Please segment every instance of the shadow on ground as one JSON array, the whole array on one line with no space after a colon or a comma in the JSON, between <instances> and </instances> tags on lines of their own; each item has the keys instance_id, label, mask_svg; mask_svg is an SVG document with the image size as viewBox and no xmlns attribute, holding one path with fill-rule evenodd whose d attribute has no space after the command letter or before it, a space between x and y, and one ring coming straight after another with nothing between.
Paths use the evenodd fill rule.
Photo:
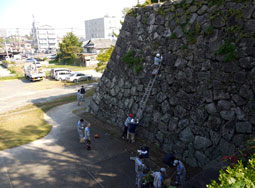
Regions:
<instances>
[{"instance_id":1,"label":"shadow on ground","mask_svg":"<svg viewBox=\"0 0 255 188\"><path fill-rule=\"evenodd\" d=\"M42 187L46 188L73 187L71 188L88 187L120 187L127 188L134 187L135 181L134 166L134 162L129 159L129 153L126 148L123 148L122 143L109 135L103 132L105 131L92 127L92 135L97 133L102 136L98 139L92 138L92 150L88 151L85 149L85 145L79 143L78 135L76 128L76 124L79 118L71 112L77 108L77 102L57 107L48 112L46 119L53 126L50 134L43 138L26 145L6 150L0 152L0 188L15 187L22 188L33 187L38 188Z\"/></svg>"},{"instance_id":2,"label":"shadow on ground","mask_svg":"<svg viewBox=\"0 0 255 188\"><path fill-rule=\"evenodd\" d=\"M97 119L90 114L84 112L88 102L87 99L84 105L78 107L76 102L56 107L47 112L47 116L45 118L52 127L50 134L43 138L26 145L6 150L0 152L0 187L6 188L10 187L25 188L29 187L42 188L57 188L61 187L66 188L70 187L75 188L85 187L126 188L130 188L135 187L135 177L134 162L128 158L145 142L138 138L136 144L131 144L124 140L120 139L121 130ZM91 130L92 140L92 150L86 150L85 145L79 143L76 127L77 122L80 118L84 118L88 122L92 124ZM157 171L160 167L166 167L161 163L165 154L155 147L151 146L151 159L145 161L146 165ZM189 179L201 171L201 169L188 167L188 173L187 178ZM167 168L168 174L168 179L174 181L175 177L175 168ZM32 102L46 112L47 110L40 105L36 99ZM100 139L92 138L95 133L100 134ZM72 111L79 109L77 115L73 114ZM46 102L50 98L45 98Z\"/></svg>"}]
</instances>

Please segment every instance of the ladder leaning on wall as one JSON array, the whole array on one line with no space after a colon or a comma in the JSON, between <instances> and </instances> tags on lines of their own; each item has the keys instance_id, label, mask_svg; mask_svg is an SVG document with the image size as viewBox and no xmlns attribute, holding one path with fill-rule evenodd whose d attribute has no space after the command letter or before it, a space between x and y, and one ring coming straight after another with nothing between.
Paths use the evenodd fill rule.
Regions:
<instances>
[{"instance_id":1,"label":"ladder leaning on wall","mask_svg":"<svg viewBox=\"0 0 255 188\"><path fill-rule=\"evenodd\" d=\"M140 121L141 118L147 102L151 92L153 86L158 75L162 62L159 65L158 69L154 77L150 79L149 83L148 84L144 94L142 98L142 99L139 104L139 108L136 114L136 119Z\"/></svg>"}]
</instances>

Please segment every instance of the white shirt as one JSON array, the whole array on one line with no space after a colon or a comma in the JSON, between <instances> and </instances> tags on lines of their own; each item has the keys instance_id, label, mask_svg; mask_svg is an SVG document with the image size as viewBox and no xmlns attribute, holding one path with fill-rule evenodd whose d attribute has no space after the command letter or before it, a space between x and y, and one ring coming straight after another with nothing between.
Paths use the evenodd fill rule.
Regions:
<instances>
[{"instance_id":1,"label":"white shirt","mask_svg":"<svg viewBox=\"0 0 255 188\"><path fill-rule=\"evenodd\" d=\"M154 188L161 188L161 185L163 181L163 178L160 172L155 172L153 173L152 174L153 178L154 176L154 183L153 181Z\"/></svg>"}]
</instances>

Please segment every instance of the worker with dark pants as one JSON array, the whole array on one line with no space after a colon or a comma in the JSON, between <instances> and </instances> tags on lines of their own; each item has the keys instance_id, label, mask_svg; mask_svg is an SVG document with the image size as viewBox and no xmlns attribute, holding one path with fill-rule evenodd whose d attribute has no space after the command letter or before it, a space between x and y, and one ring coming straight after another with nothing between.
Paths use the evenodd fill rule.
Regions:
<instances>
[{"instance_id":1,"label":"worker with dark pants","mask_svg":"<svg viewBox=\"0 0 255 188\"><path fill-rule=\"evenodd\" d=\"M174 166L173 165L173 163L175 159L175 157L173 153L170 152L166 154L163 160L164 163L170 167Z\"/></svg>"},{"instance_id":2,"label":"worker with dark pants","mask_svg":"<svg viewBox=\"0 0 255 188\"><path fill-rule=\"evenodd\" d=\"M122 139L128 138L127 137L128 126L131 121L132 117L133 119L133 114L130 114L124 123L122 137Z\"/></svg>"},{"instance_id":3,"label":"worker with dark pants","mask_svg":"<svg viewBox=\"0 0 255 188\"><path fill-rule=\"evenodd\" d=\"M136 184L137 188L141 188L142 184L143 174L143 170L145 169L145 165L143 163L143 159L142 155L138 155L140 156L136 157L135 161L135 165L136 179Z\"/></svg>"},{"instance_id":4,"label":"worker with dark pants","mask_svg":"<svg viewBox=\"0 0 255 188\"><path fill-rule=\"evenodd\" d=\"M173 166L176 166L177 168L176 180L175 184L177 185L181 185L184 184L185 180L186 172L186 170L183 164L180 160L174 160Z\"/></svg>"}]
</instances>

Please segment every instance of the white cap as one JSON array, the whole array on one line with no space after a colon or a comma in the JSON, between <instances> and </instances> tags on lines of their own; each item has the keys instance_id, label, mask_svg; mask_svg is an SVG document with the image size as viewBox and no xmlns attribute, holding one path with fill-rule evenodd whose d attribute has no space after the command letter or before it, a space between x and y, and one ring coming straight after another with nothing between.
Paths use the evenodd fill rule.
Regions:
<instances>
[{"instance_id":1,"label":"white cap","mask_svg":"<svg viewBox=\"0 0 255 188\"><path fill-rule=\"evenodd\" d=\"M165 168L161 168L160 171L162 172L166 172L166 169Z\"/></svg>"},{"instance_id":2,"label":"white cap","mask_svg":"<svg viewBox=\"0 0 255 188\"><path fill-rule=\"evenodd\" d=\"M174 160L173 165L174 166L176 166L179 161L178 160Z\"/></svg>"},{"instance_id":3,"label":"white cap","mask_svg":"<svg viewBox=\"0 0 255 188\"><path fill-rule=\"evenodd\" d=\"M160 54L158 53L157 52L156 57L160 57Z\"/></svg>"}]
</instances>

